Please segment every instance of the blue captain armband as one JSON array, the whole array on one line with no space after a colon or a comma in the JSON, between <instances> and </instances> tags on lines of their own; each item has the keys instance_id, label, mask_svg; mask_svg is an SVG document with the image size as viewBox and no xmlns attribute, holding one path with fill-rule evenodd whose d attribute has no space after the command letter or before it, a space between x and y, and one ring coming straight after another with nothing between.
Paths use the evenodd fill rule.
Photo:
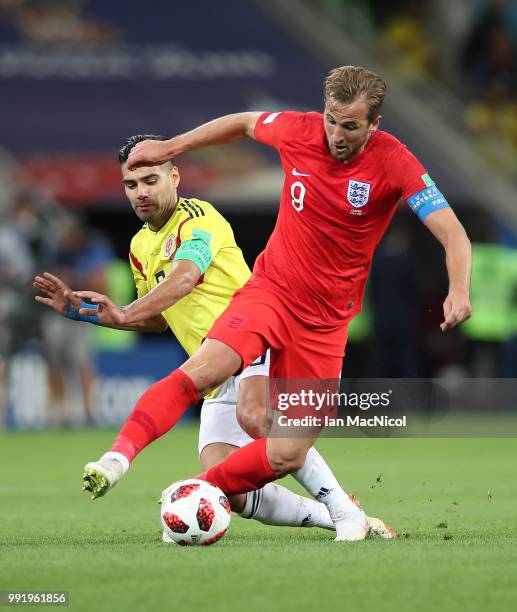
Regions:
<instances>
[{"instance_id":1,"label":"blue captain armband","mask_svg":"<svg viewBox=\"0 0 517 612\"><path fill-rule=\"evenodd\" d=\"M78 310L74 309L69 303L67 307L67 311L64 316L72 320L88 322L94 324L98 324L99 320L98 316L92 315L81 315L79 312L80 309L98 310L99 306L97 305L87 303L81 300L80 306Z\"/></svg>"},{"instance_id":2,"label":"blue captain armband","mask_svg":"<svg viewBox=\"0 0 517 612\"><path fill-rule=\"evenodd\" d=\"M207 232L197 232L198 234L203 234L203 235L187 241L181 244L174 257L174 261L181 260L188 260L193 262L200 270L201 274L205 274L211 263L212 263L213 257L210 246L210 234Z\"/></svg>"},{"instance_id":3,"label":"blue captain armband","mask_svg":"<svg viewBox=\"0 0 517 612\"><path fill-rule=\"evenodd\" d=\"M418 216L421 221L424 221L427 216L433 212L450 206L443 195L434 184L418 192L413 195L406 200L412 211Z\"/></svg>"}]
</instances>

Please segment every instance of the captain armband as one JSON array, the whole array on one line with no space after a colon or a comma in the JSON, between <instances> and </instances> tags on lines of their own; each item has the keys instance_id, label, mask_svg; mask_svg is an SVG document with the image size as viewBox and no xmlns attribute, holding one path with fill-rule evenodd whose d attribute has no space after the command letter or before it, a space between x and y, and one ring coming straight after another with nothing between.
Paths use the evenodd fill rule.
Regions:
<instances>
[{"instance_id":1,"label":"captain armband","mask_svg":"<svg viewBox=\"0 0 517 612\"><path fill-rule=\"evenodd\" d=\"M181 244L174 257L174 261L181 260L188 260L193 262L199 269L202 275L206 272L210 265L213 259L211 248L207 241L201 238L194 238L196 239L189 240Z\"/></svg>"},{"instance_id":2,"label":"captain armband","mask_svg":"<svg viewBox=\"0 0 517 612\"><path fill-rule=\"evenodd\" d=\"M433 212L450 206L443 195L434 184L414 194L406 200L412 211L418 216L421 221L424 221L427 216Z\"/></svg>"}]
</instances>

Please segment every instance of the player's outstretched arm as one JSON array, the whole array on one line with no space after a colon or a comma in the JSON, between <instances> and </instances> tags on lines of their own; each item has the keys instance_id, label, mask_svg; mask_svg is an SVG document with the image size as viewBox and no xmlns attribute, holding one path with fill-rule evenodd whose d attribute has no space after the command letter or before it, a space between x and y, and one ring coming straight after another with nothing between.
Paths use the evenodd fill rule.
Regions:
<instances>
[{"instance_id":1,"label":"player's outstretched arm","mask_svg":"<svg viewBox=\"0 0 517 612\"><path fill-rule=\"evenodd\" d=\"M166 323L161 314L182 298L189 294L196 285L201 275L199 268L193 262L186 260L179 260L174 262L170 272L161 283L157 285L147 294L124 307L118 307L104 295L87 291L75 292L75 296L81 299L86 299L99 307L98 312L80 309L80 314L88 315L96 313L99 318L100 323L112 327L127 329L136 329L142 322L150 320L158 316Z\"/></svg>"},{"instance_id":2,"label":"player's outstretched arm","mask_svg":"<svg viewBox=\"0 0 517 612\"><path fill-rule=\"evenodd\" d=\"M208 146L226 144L244 138L253 138L255 125L262 112L244 112L221 117L200 126L190 131L165 141L147 140L141 142L134 146L129 155L127 165L130 170L143 166L149 166L160 165L186 152Z\"/></svg>"},{"instance_id":3,"label":"player's outstretched arm","mask_svg":"<svg viewBox=\"0 0 517 612\"><path fill-rule=\"evenodd\" d=\"M35 300L39 303L47 306L62 316L66 316L68 311L69 307L77 311L80 305L80 299L74 295L71 289L58 277L47 272L40 276L39 275L34 278L33 286L47 296L45 297L39 295L35 296Z\"/></svg>"},{"instance_id":4,"label":"player's outstretched arm","mask_svg":"<svg viewBox=\"0 0 517 612\"><path fill-rule=\"evenodd\" d=\"M98 311L94 310L81 308L81 297L75 293L58 277L47 272L40 276L36 276L32 285L47 296L35 296L36 301L53 309L56 313L74 320L82 320L70 314L70 309L76 314L85 316L98 317ZM126 326L111 325L99 320L95 321L97 324L118 329L136 331L160 332L165 330L168 326L164 318L160 315L132 327ZM109 301L106 295L102 297ZM102 294L95 294L99 296Z\"/></svg>"},{"instance_id":5,"label":"player's outstretched arm","mask_svg":"<svg viewBox=\"0 0 517 612\"><path fill-rule=\"evenodd\" d=\"M424 223L427 227L443 246L446 254L446 262L449 280L449 290L443 306L444 314L444 320L440 327L443 332L461 323L472 316L472 310L469 297L472 259L470 242L464 229L451 208L443 208L432 213L425 218Z\"/></svg>"}]
</instances>

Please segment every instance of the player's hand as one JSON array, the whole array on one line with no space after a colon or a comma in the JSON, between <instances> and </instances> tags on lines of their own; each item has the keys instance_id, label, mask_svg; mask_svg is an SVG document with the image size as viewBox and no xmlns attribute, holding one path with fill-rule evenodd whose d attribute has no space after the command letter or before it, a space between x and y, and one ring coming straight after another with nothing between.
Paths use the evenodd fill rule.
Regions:
<instances>
[{"instance_id":1,"label":"player's hand","mask_svg":"<svg viewBox=\"0 0 517 612\"><path fill-rule=\"evenodd\" d=\"M444 321L440 326L442 333L452 328L466 320L472 316L472 310L468 294L461 292L456 292L450 291L443 305Z\"/></svg>"},{"instance_id":2,"label":"player's hand","mask_svg":"<svg viewBox=\"0 0 517 612\"><path fill-rule=\"evenodd\" d=\"M129 154L127 162L128 169L131 170L144 166L153 166L160 165L170 160L174 157L171 153L170 141L145 140L135 145Z\"/></svg>"},{"instance_id":3,"label":"player's hand","mask_svg":"<svg viewBox=\"0 0 517 612\"><path fill-rule=\"evenodd\" d=\"M71 289L59 278L47 272L41 276L37 275L34 279L33 286L40 291L44 293L48 297L39 296L35 296L36 301L49 307L59 314L65 315L69 305L76 310L80 307L80 299L74 295Z\"/></svg>"},{"instance_id":4,"label":"player's hand","mask_svg":"<svg viewBox=\"0 0 517 612\"><path fill-rule=\"evenodd\" d=\"M98 306L98 309L79 308L79 314L87 316L97 316L99 323L106 326L114 327L124 326L125 322L125 314L123 310L112 302L108 297L102 294L90 291L79 291L74 293L76 298L87 301Z\"/></svg>"}]
</instances>

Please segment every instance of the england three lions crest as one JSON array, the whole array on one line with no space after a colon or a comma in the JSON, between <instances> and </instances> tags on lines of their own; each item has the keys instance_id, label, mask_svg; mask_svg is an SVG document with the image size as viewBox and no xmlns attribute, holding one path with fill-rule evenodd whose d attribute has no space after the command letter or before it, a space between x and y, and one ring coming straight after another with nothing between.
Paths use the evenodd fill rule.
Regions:
<instances>
[{"instance_id":1,"label":"england three lions crest","mask_svg":"<svg viewBox=\"0 0 517 612\"><path fill-rule=\"evenodd\" d=\"M360 208L364 206L368 203L370 190L370 185L371 184L354 180L349 180L347 195L348 202L355 208Z\"/></svg>"}]
</instances>

